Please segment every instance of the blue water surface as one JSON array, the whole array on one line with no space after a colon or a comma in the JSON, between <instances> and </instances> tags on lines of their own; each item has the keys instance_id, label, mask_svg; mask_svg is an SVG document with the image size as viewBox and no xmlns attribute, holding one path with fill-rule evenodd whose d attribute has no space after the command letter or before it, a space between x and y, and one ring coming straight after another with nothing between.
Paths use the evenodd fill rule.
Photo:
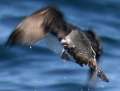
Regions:
<instances>
[{"instance_id":1,"label":"blue water surface","mask_svg":"<svg viewBox=\"0 0 120 91\"><path fill-rule=\"evenodd\" d=\"M120 38L120 0L0 0L0 91L120 91L120 78L119 80L120 74ZM43 43L39 43L34 46L31 48L23 47L5 48L4 45L9 36L12 32L17 24L26 16L30 15L33 12L37 10L46 5L55 5L59 7L62 12L63 12L67 21L76 25L80 27L85 28L89 27L94 29L95 32L101 37L103 45L104 52L101 58L101 65L103 69L109 77L110 81L109 83L105 83L100 80L98 80L97 84L95 89L87 88L86 89L85 85L87 81L87 76L88 68L86 67L83 68L76 64L72 62L64 62L60 57L50 50L46 48Z\"/></svg>"}]
</instances>

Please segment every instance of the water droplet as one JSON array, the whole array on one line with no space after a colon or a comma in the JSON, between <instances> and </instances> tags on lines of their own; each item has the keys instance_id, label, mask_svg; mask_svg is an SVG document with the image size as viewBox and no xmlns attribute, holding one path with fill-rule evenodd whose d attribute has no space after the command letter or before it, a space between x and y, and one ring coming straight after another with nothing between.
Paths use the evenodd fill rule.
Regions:
<instances>
[{"instance_id":1,"label":"water droplet","mask_svg":"<svg viewBox=\"0 0 120 91\"><path fill-rule=\"evenodd\" d=\"M30 50L32 47L33 46L30 46Z\"/></svg>"}]
</instances>

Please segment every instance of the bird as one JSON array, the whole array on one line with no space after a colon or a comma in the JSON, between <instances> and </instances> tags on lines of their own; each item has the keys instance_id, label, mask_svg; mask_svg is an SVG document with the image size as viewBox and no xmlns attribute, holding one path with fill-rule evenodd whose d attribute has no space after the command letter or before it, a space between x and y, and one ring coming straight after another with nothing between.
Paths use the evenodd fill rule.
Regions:
<instances>
[{"instance_id":1,"label":"bird","mask_svg":"<svg viewBox=\"0 0 120 91\"><path fill-rule=\"evenodd\" d=\"M80 65L80 66L87 65L90 67L90 79L95 79L97 75L100 79L101 79L106 82L109 82L109 80L105 73L103 71L99 66L97 63L98 62L99 64L99 59L102 53L102 49L99 38L98 38L94 32L90 30L84 31L80 31L80 29L78 28L72 28L72 30L65 38L61 40L61 43L65 46L63 47L67 50L63 53L65 54L65 53L67 54L68 53L76 60L74 61Z\"/></svg>"},{"instance_id":2,"label":"bird","mask_svg":"<svg viewBox=\"0 0 120 91\"><path fill-rule=\"evenodd\" d=\"M85 31L84 31L78 27L72 24L67 22L63 14L57 7L51 6L46 6L28 16L19 23L9 37L6 43L6 46L23 45L30 46L30 47L34 45L34 44L42 39L44 39L49 33L54 36L56 37L56 38L60 43L63 47L63 50L61 55L60 55L62 59L69 60L71 56L75 61L73 61L81 66L86 65L88 65L90 69L90 79L95 78L95 76L97 76L101 79L106 82L110 82L108 78L102 70L97 64L97 59L98 61L102 53L102 49L100 41L98 36L93 31L89 29Z\"/></svg>"}]
</instances>

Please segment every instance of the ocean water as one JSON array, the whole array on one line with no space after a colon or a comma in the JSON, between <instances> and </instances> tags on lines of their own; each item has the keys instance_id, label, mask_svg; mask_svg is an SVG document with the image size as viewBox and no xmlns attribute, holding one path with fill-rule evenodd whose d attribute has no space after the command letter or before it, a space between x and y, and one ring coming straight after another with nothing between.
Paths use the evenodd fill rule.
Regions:
<instances>
[{"instance_id":1,"label":"ocean water","mask_svg":"<svg viewBox=\"0 0 120 91\"><path fill-rule=\"evenodd\" d=\"M119 91L120 89L120 66L119 68L120 62L120 7L120 1L118 0L0 0L0 91ZM63 13L64 13L66 20L78 26L83 28L87 28L89 27L94 29L94 30L101 38L103 46L103 54L101 57L101 62L100 64L108 76L111 82L107 83L103 82L102 81L98 79L97 83L95 88L87 88L86 86L88 75L88 69L87 67L83 67L83 68L76 64L72 62L65 62L57 55L52 51L48 49L45 43L38 43L34 46L32 48L22 47L5 48L4 45L9 36L14 29L17 24L26 16L30 15L33 12L37 10L46 5L54 5L58 6Z\"/></svg>"}]
</instances>

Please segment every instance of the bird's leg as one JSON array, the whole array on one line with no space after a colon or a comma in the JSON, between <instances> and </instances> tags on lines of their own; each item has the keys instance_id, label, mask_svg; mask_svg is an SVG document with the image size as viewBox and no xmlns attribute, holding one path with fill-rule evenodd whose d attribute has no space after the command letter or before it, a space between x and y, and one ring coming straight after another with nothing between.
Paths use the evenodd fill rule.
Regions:
<instances>
[{"instance_id":1,"label":"bird's leg","mask_svg":"<svg viewBox=\"0 0 120 91\"><path fill-rule=\"evenodd\" d=\"M95 57L92 61L91 59L88 64L89 68L89 75L88 84L90 87L94 87L96 83L97 73L96 65L97 67Z\"/></svg>"},{"instance_id":2,"label":"bird's leg","mask_svg":"<svg viewBox=\"0 0 120 91\"><path fill-rule=\"evenodd\" d=\"M94 81L95 80L97 76L102 80L106 82L109 82L109 79L108 78L102 70L97 64L95 60L95 58L93 61L89 61L93 63L89 63L89 65L91 72L91 76L90 80L92 81L93 80Z\"/></svg>"},{"instance_id":3,"label":"bird's leg","mask_svg":"<svg viewBox=\"0 0 120 91\"><path fill-rule=\"evenodd\" d=\"M61 56L61 58L65 60L66 63L66 60L70 60L70 57L66 50L63 48Z\"/></svg>"},{"instance_id":4,"label":"bird's leg","mask_svg":"<svg viewBox=\"0 0 120 91\"><path fill-rule=\"evenodd\" d=\"M96 83L96 79L92 79L94 78L94 74L95 70L93 68L89 68L88 76L89 74L88 80L88 84L93 87L93 85L94 87ZM99 61L99 57L98 58L97 56L96 61L99 66L100 59Z\"/></svg>"}]
</instances>

